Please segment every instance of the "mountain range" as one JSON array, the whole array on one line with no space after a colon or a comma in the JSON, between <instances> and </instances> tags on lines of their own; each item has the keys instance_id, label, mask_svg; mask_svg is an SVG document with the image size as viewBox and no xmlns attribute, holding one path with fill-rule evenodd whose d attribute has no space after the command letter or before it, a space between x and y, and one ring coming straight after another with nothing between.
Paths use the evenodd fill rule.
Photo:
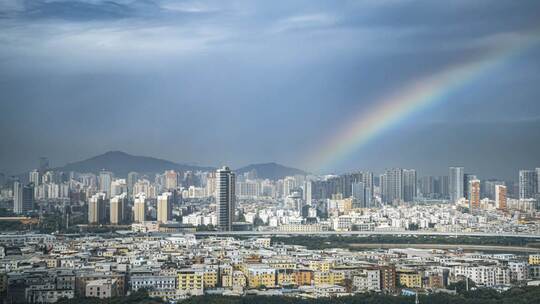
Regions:
<instances>
[{"instance_id":1,"label":"mountain range","mask_svg":"<svg viewBox=\"0 0 540 304\"><path fill-rule=\"evenodd\" d=\"M54 168L57 170L67 172L72 171L84 173L86 172L97 173L104 169L112 172L117 176L125 176L132 171L148 174L162 173L166 170L189 171L211 171L217 169L214 167L185 164L181 164L166 160L150 157L133 155L120 151L110 151L103 154L80 161L69 163L62 167ZM253 164L240 168L234 171L240 174L251 171L255 171L258 178L274 180L293 175L305 175L307 173L299 169L287 167L276 163L263 163L261 164Z\"/></svg>"},{"instance_id":2,"label":"mountain range","mask_svg":"<svg viewBox=\"0 0 540 304\"><path fill-rule=\"evenodd\" d=\"M246 172L255 171L258 178L268 179L275 180L283 178L287 176L302 175L308 174L304 171L299 169L288 167L272 162L270 163L254 164L246 166L235 171L241 174Z\"/></svg>"}]
</instances>

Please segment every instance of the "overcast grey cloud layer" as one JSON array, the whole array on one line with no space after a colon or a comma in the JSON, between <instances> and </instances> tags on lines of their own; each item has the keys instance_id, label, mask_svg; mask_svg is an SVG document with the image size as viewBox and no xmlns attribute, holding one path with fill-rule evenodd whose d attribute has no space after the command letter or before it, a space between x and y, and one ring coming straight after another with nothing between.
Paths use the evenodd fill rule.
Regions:
<instances>
[{"instance_id":1,"label":"overcast grey cloud layer","mask_svg":"<svg viewBox=\"0 0 540 304\"><path fill-rule=\"evenodd\" d=\"M112 150L159 157L174 161L210 165L229 164L234 167L256 162L276 161L314 171L319 168L303 168L304 160L357 113L369 108L388 92L459 62L470 60L519 36L539 32L540 1L251 1L167 1L136 0L106 1L5 0L0 4L0 172L17 173L36 166L38 156L48 156L55 166ZM521 167L540 166L540 46L532 46L514 59L465 87L437 105L415 115L334 166L336 172L364 169L380 170L389 166L416 167L422 174L443 174L448 165L461 164L484 177L497 176L511 179Z\"/></svg>"}]
</instances>

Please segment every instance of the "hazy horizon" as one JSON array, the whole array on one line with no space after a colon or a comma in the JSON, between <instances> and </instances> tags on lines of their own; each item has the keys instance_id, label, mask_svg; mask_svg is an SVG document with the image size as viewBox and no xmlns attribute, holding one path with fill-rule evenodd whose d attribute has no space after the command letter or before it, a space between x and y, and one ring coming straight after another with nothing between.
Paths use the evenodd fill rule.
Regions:
<instances>
[{"instance_id":1,"label":"hazy horizon","mask_svg":"<svg viewBox=\"0 0 540 304\"><path fill-rule=\"evenodd\" d=\"M179 162L150 155L143 155L135 154L120 150L110 150L97 155L88 156L81 159L72 161L62 164L58 164L50 163L48 156L49 164L49 168L54 169L60 169L67 165L70 165L88 160L97 157L111 153L124 153L132 156L153 158L158 160L169 161L176 164L200 167L208 167L219 168L223 166L229 166L233 171L246 168L251 165L262 165L272 163L295 169L303 170L309 175L336 175L359 172L360 171L369 171L374 173L377 178L379 174L383 174L385 170L393 168L412 169L418 170L417 168L411 167L410 168L397 165L392 167L384 167L379 169L365 168L352 168L342 171L326 172L322 173L312 172L303 169L290 164L286 164L273 161L263 162L244 164L237 167L232 167L228 164L223 163L217 164L204 164ZM517 176L490 176L486 175L481 172L475 171L470 168L465 167L465 173L477 176L483 180L502 180L516 182L517 180ZM432 176L436 177L441 176L448 176L449 167L463 167L463 165L458 163L450 164L446 167L438 171L432 173L418 172L417 173L419 177L426 176ZM6 174L6 177L11 176L19 176L24 175L26 179L27 172L38 169L39 158L34 166L33 166L24 171L14 172L11 174ZM534 169L534 167L529 168L519 168L522 169ZM104 167L103 169L104 170L111 169ZM88 173L88 171L81 172L78 173ZM125 176L125 174L121 174L120 176ZM0 173L7 173L0 171ZM168 169L174 169L173 167Z\"/></svg>"}]
</instances>

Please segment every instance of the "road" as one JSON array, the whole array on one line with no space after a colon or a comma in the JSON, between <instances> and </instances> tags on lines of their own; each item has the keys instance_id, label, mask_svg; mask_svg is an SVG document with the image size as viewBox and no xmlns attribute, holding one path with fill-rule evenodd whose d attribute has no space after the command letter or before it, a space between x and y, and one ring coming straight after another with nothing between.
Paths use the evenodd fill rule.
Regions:
<instances>
[{"instance_id":1,"label":"road","mask_svg":"<svg viewBox=\"0 0 540 304\"><path fill-rule=\"evenodd\" d=\"M447 250L452 249L458 249L478 251L511 252L534 253L540 253L540 248L509 246L476 245L460 244L387 244L365 244L350 244L350 247L356 248L375 249L381 248L382 249L404 248L427 249L443 249Z\"/></svg>"},{"instance_id":2,"label":"road","mask_svg":"<svg viewBox=\"0 0 540 304\"><path fill-rule=\"evenodd\" d=\"M474 232L441 232L419 231L352 231L340 232L332 231L310 232L295 232L273 231L203 231L194 233L198 236L326 236L324 235L357 236L384 235L399 236L443 236L454 237L459 236L482 237L505 237L528 238L540 238L540 234L510 233L496 233Z\"/></svg>"}]
</instances>

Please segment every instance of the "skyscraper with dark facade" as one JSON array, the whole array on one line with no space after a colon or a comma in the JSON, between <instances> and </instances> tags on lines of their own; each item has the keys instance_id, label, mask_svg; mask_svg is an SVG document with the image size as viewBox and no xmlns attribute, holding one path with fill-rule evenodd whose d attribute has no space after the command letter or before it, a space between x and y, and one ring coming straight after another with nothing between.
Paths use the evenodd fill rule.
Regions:
<instances>
[{"instance_id":1,"label":"skyscraper with dark facade","mask_svg":"<svg viewBox=\"0 0 540 304\"><path fill-rule=\"evenodd\" d=\"M403 201L403 170L399 168L394 168L390 169L387 169L384 174L381 175L380 178L381 198L383 203L392 204L398 202Z\"/></svg>"},{"instance_id":2,"label":"skyscraper with dark facade","mask_svg":"<svg viewBox=\"0 0 540 304\"><path fill-rule=\"evenodd\" d=\"M412 169L404 169L403 172L403 201L406 202L413 202L416 197L417 187L417 179L416 170Z\"/></svg>"},{"instance_id":3,"label":"skyscraper with dark facade","mask_svg":"<svg viewBox=\"0 0 540 304\"><path fill-rule=\"evenodd\" d=\"M353 204L353 208L366 208L366 201L365 196L366 198L365 184L362 182L357 182L352 184L352 192Z\"/></svg>"},{"instance_id":4,"label":"skyscraper with dark facade","mask_svg":"<svg viewBox=\"0 0 540 304\"><path fill-rule=\"evenodd\" d=\"M235 210L235 175L228 167L224 167L216 171L216 198L218 213L218 217L217 222L219 230L224 231L231 231L233 223Z\"/></svg>"},{"instance_id":5,"label":"skyscraper with dark facade","mask_svg":"<svg viewBox=\"0 0 540 304\"><path fill-rule=\"evenodd\" d=\"M22 185L19 181L15 181L13 185L13 193L14 197L13 204L14 202L13 211L14 213L19 214L30 211L34 210L34 186L32 183L27 185Z\"/></svg>"}]
</instances>

